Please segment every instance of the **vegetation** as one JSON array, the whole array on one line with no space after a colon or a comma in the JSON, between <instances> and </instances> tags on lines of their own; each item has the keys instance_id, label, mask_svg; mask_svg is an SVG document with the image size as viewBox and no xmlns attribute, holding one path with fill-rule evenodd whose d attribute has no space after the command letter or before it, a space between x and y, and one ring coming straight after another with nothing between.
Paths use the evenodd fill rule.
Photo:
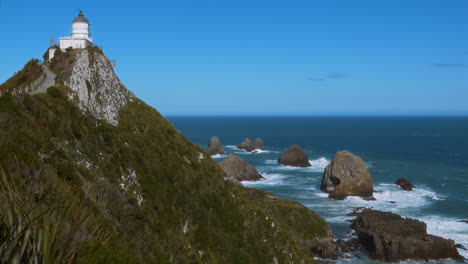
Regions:
<instances>
[{"instance_id":1,"label":"vegetation","mask_svg":"<svg viewBox=\"0 0 468 264\"><path fill-rule=\"evenodd\" d=\"M13 182L12 186L31 186L24 189L14 187L2 188L0 200L5 201L12 195L21 196L21 201L14 211L18 216L12 225L32 222L23 227L24 233L57 230L51 233L49 240L60 241L49 256L58 261L72 261L82 263L272 263L314 263L304 239L321 237L329 232L329 227L320 217L296 202L283 200L264 192L236 185L226 180L224 172L201 148L188 140L154 109L135 98L121 110L117 127L96 119L88 113L83 113L66 95L68 88L60 84L43 94L13 96L6 94L0 97L0 167L4 173L5 182ZM0 214L3 223L8 217L9 208L1 209ZM42 215L47 215L52 227L43 224ZM16 249L21 248L18 243L0 242ZM33 214L29 214L30 208L39 208ZM71 57L59 59L66 64ZM37 201L35 194L38 187L40 195ZM57 64L54 69L67 68ZM37 239L28 244L38 244Z\"/></svg>"},{"instance_id":2,"label":"vegetation","mask_svg":"<svg viewBox=\"0 0 468 264\"><path fill-rule=\"evenodd\" d=\"M38 59L32 59L26 63L22 70L16 73L4 83L0 85L0 94L16 92L18 88L25 87L31 84L35 81L39 79L43 73L43 70L40 63Z\"/></svg>"}]
</instances>

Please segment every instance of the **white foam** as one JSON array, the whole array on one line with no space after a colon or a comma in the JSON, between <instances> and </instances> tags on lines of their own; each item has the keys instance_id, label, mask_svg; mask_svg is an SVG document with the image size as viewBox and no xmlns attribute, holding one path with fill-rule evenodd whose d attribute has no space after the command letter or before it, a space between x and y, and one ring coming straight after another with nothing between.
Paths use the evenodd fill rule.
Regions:
<instances>
[{"instance_id":1,"label":"white foam","mask_svg":"<svg viewBox=\"0 0 468 264\"><path fill-rule=\"evenodd\" d=\"M436 201L445 198L428 189L419 188L412 191L404 191L394 184L380 184L375 186L374 197L377 199L372 201L365 200L360 197L350 196L341 201L330 200L326 203L331 210L337 209L341 211L340 215L347 214L357 207L366 207L384 211L388 211L404 215L407 213L414 211L414 209L427 206ZM314 193L314 194L322 198L328 199L328 194L324 192L318 191ZM339 222L339 217L334 220Z\"/></svg>"},{"instance_id":2,"label":"white foam","mask_svg":"<svg viewBox=\"0 0 468 264\"><path fill-rule=\"evenodd\" d=\"M329 217L325 219L328 222L337 223L341 223L346 222L350 220L354 219L354 217L352 217L344 215L345 216L341 216Z\"/></svg>"},{"instance_id":3,"label":"white foam","mask_svg":"<svg viewBox=\"0 0 468 264\"><path fill-rule=\"evenodd\" d=\"M254 149L253 151L249 152L243 149L238 149L237 147L233 146L232 147L234 148L231 148L238 151L234 151L234 153L239 154L246 154L244 155L256 154L273 153L277 153L277 151L264 150L260 149Z\"/></svg>"},{"instance_id":4,"label":"white foam","mask_svg":"<svg viewBox=\"0 0 468 264\"><path fill-rule=\"evenodd\" d=\"M216 154L211 156L213 159L225 158L227 156L223 154L224 155L219 154Z\"/></svg>"},{"instance_id":5,"label":"white foam","mask_svg":"<svg viewBox=\"0 0 468 264\"><path fill-rule=\"evenodd\" d=\"M425 216L417 218L427 224L427 232L430 234L453 240L457 243L462 245L466 248L468 248L468 224L460 221L459 219L448 218L437 216ZM468 257L468 251L459 249L458 252L467 259Z\"/></svg>"},{"instance_id":6,"label":"white foam","mask_svg":"<svg viewBox=\"0 0 468 264\"><path fill-rule=\"evenodd\" d=\"M289 166L279 165L273 169L280 170L300 170L316 172L323 172L325 168L330 162L329 160L324 157L314 160L309 160L309 161L312 166L308 167L297 167ZM276 160L266 160L265 163L270 165L274 165L278 163L277 162Z\"/></svg>"},{"instance_id":7,"label":"white foam","mask_svg":"<svg viewBox=\"0 0 468 264\"><path fill-rule=\"evenodd\" d=\"M259 173L265 178L264 180L256 181L242 181L241 183L246 186L252 186L267 185L271 186L272 185L278 185L282 183L283 182L283 178L285 178L285 175L281 174L277 174Z\"/></svg>"},{"instance_id":8,"label":"white foam","mask_svg":"<svg viewBox=\"0 0 468 264\"><path fill-rule=\"evenodd\" d=\"M359 206L364 206L371 207L380 210L396 212L407 209L412 208L424 207L437 200L443 199L443 197L428 189L419 188L412 191L404 191L394 184L380 184L374 187L374 193L375 201L368 201L358 197L347 197L344 201L348 204L356 207Z\"/></svg>"},{"instance_id":9,"label":"white foam","mask_svg":"<svg viewBox=\"0 0 468 264\"><path fill-rule=\"evenodd\" d=\"M320 197L324 198L328 198L329 194L321 191L320 192L316 192L315 194Z\"/></svg>"},{"instance_id":10,"label":"white foam","mask_svg":"<svg viewBox=\"0 0 468 264\"><path fill-rule=\"evenodd\" d=\"M323 172L326 167L330 162L329 160L324 157L322 157L316 160L309 160L310 164L313 165L309 168L312 169L318 172Z\"/></svg>"}]
</instances>

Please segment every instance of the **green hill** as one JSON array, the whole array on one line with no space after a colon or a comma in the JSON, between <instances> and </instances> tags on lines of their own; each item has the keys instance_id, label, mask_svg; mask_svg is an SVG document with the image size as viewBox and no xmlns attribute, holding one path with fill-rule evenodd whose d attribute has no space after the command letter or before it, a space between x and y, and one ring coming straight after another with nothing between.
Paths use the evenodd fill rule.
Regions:
<instances>
[{"instance_id":1,"label":"green hill","mask_svg":"<svg viewBox=\"0 0 468 264\"><path fill-rule=\"evenodd\" d=\"M314 263L312 256L331 256L334 252L330 227L322 218L297 202L281 199L265 192L236 185L227 180L220 166L198 146L185 138L158 112L137 98L122 85L102 51L94 47L83 50L70 50L43 64L57 75L56 84L44 93L11 93L13 87L22 85L15 76L0 87L0 187L0 262L7 263L15 260L22 263L32 263L35 257L44 263L72 262L85 263Z\"/></svg>"}]
</instances>

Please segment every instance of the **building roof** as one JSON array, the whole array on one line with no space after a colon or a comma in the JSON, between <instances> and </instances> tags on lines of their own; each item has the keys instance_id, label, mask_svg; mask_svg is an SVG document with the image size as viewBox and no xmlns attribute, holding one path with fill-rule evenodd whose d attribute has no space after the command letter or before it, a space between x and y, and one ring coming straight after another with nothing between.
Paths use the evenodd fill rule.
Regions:
<instances>
[{"instance_id":1,"label":"building roof","mask_svg":"<svg viewBox=\"0 0 468 264\"><path fill-rule=\"evenodd\" d=\"M88 24L90 23L88 19L84 17L84 15L80 9L79 14L73 21L73 23L78 22L88 23Z\"/></svg>"}]
</instances>

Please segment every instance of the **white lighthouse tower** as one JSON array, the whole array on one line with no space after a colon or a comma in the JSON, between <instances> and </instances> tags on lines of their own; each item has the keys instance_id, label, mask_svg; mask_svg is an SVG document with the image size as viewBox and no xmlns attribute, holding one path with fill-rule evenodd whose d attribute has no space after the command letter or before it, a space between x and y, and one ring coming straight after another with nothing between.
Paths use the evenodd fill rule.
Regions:
<instances>
[{"instance_id":1,"label":"white lighthouse tower","mask_svg":"<svg viewBox=\"0 0 468 264\"><path fill-rule=\"evenodd\" d=\"M70 47L74 49L79 49L88 47L93 45L93 41L90 37L90 23L88 19L84 15L80 9L78 16L73 20L72 24L72 28L71 37L63 37L59 38L60 42L60 50L64 50Z\"/></svg>"}]
</instances>

